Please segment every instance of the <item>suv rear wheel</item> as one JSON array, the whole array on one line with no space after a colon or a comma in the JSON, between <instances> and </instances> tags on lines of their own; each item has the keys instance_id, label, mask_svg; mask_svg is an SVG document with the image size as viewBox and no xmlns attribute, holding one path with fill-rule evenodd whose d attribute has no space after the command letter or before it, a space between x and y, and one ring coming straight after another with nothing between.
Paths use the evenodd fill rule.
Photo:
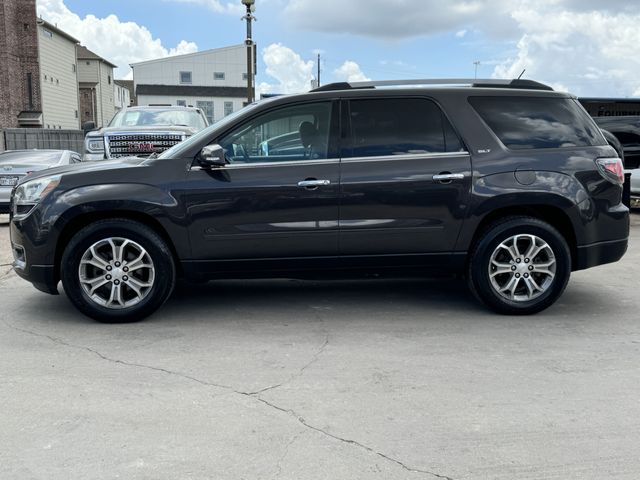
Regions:
<instances>
[{"instance_id":1,"label":"suv rear wheel","mask_svg":"<svg viewBox=\"0 0 640 480\"><path fill-rule=\"evenodd\" d=\"M127 219L111 219L96 222L80 230L68 244L63 254L61 266L61 276L65 292L73 304L85 314L99 321L112 322L138 321L152 313L166 301L173 289L175 281L175 267L171 252L160 236L147 226Z\"/></svg>"},{"instance_id":2,"label":"suv rear wheel","mask_svg":"<svg viewBox=\"0 0 640 480\"><path fill-rule=\"evenodd\" d=\"M531 314L541 311L553 304L563 292L569 279L571 270L571 256L566 240L554 227L538 219L529 217L508 217L489 226L475 245L471 254L468 275L470 289L479 299L495 311L505 314Z\"/></svg>"}]
</instances>

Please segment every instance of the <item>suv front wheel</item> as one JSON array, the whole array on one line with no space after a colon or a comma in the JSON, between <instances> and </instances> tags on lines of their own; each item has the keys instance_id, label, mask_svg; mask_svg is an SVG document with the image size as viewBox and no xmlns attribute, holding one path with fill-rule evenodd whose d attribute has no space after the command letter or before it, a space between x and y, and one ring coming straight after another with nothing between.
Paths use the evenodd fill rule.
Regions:
<instances>
[{"instance_id":1,"label":"suv front wheel","mask_svg":"<svg viewBox=\"0 0 640 480\"><path fill-rule=\"evenodd\" d=\"M547 223L533 217L508 217L489 226L484 232L472 251L469 264L468 279L470 288L477 298L499 313L520 315L537 313L553 304L564 291L571 273L571 255L565 238L553 227Z\"/></svg>"},{"instance_id":2,"label":"suv front wheel","mask_svg":"<svg viewBox=\"0 0 640 480\"><path fill-rule=\"evenodd\" d=\"M61 263L61 277L66 295L81 312L99 321L112 322L122 322L140 320L152 313L164 303L173 290L175 281L175 267L172 254L164 241L155 231L143 224L126 219L110 219L96 222L82 229L74 236L65 249Z\"/></svg>"}]
</instances>

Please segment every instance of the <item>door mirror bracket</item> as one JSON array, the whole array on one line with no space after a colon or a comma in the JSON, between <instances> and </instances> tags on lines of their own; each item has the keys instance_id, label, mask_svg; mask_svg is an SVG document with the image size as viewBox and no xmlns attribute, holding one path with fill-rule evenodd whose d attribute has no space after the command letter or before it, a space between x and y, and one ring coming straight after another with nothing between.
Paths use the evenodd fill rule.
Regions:
<instances>
[{"instance_id":1,"label":"door mirror bracket","mask_svg":"<svg viewBox=\"0 0 640 480\"><path fill-rule=\"evenodd\" d=\"M218 144L214 144L205 146L200 152L197 159L198 163L203 167L208 168L224 167L228 163L225 157L224 149Z\"/></svg>"}]
</instances>

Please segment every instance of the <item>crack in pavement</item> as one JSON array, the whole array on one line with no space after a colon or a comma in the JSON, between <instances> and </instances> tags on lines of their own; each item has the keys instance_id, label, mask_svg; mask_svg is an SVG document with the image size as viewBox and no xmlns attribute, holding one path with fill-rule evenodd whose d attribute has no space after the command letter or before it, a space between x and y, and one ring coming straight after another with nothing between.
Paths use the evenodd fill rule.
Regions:
<instances>
[{"instance_id":1,"label":"crack in pavement","mask_svg":"<svg viewBox=\"0 0 640 480\"><path fill-rule=\"evenodd\" d=\"M293 410L285 408L268 401L261 397L255 392L244 392L227 385L210 382L179 372L149 365L135 363L113 358L89 347L69 343L58 337L21 328L14 325L3 319L3 323L9 328L30 335L47 339L52 342L65 347L88 352L106 361L120 365L151 370L195 382L204 386L222 389L257 401L270 408L286 414L295 419L298 423L307 428L339 442L357 447L399 466L406 471L430 476L446 480L453 480L453 478L430 471L411 467L399 460L389 456L355 440L344 438L309 423L300 415ZM312 359L302 368L301 372L315 362L328 344L328 334L325 341ZM260 391L276 388L278 386L272 386ZM294 378L302 374L299 372Z\"/></svg>"},{"instance_id":2,"label":"crack in pavement","mask_svg":"<svg viewBox=\"0 0 640 480\"><path fill-rule=\"evenodd\" d=\"M298 372L290 376L288 380L274 385L268 386L259 390L252 392L247 392L247 394L252 395L258 395L267 391L276 389L288 383L301 376L304 372L307 369L318 360L318 357L322 354L329 343L329 334L327 333L323 342L321 346L317 350L310 361L300 368Z\"/></svg>"},{"instance_id":3,"label":"crack in pavement","mask_svg":"<svg viewBox=\"0 0 640 480\"><path fill-rule=\"evenodd\" d=\"M286 445L283 453L279 459L276 465L276 471L273 477L275 479L279 477L282 472L282 463L288 455L290 448L297 439L305 433L301 432L292 437L290 441Z\"/></svg>"}]
</instances>

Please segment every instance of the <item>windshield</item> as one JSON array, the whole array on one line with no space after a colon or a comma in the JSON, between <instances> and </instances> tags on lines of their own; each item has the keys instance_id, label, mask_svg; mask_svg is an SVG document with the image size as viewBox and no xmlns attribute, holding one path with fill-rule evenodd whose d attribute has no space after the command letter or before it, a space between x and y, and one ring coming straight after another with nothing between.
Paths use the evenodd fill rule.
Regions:
<instances>
[{"instance_id":1,"label":"windshield","mask_svg":"<svg viewBox=\"0 0 640 480\"><path fill-rule=\"evenodd\" d=\"M209 136L214 129L223 128L234 121L238 116L246 114L249 111L254 109L259 103L254 103L227 116L223 119L187 139L160 154L158 158L162 159L165 158L179 158L185 150L190 149L191 145L200 141L204 137Z\"/></svg>"},{"instance_id":2,"label":"windshield","mask_svg":"<svg viewBox=\"0 0 640 480\"><path fill-rule=\"evenodd\" d=\"M203 129L206 125L202 116L199 111L193 110L171 109L154 109L145 110L124 110L115 115L109 125L111 127L142 126L185 126L195 128L199 130Z\"/></svg>"},{"instance_id":3,"label":"windshield","mask_svg":"<svg viewBox=\"0 0 640 480\"><path fill-rule=\"evenodd\" d=\"M64 152L62 151L52 151L30 150L28 151L9 151L0 153L0 164L16 163L37 165L42 164L49 165L59 163Z\"/></svg>"}]
</instances>

